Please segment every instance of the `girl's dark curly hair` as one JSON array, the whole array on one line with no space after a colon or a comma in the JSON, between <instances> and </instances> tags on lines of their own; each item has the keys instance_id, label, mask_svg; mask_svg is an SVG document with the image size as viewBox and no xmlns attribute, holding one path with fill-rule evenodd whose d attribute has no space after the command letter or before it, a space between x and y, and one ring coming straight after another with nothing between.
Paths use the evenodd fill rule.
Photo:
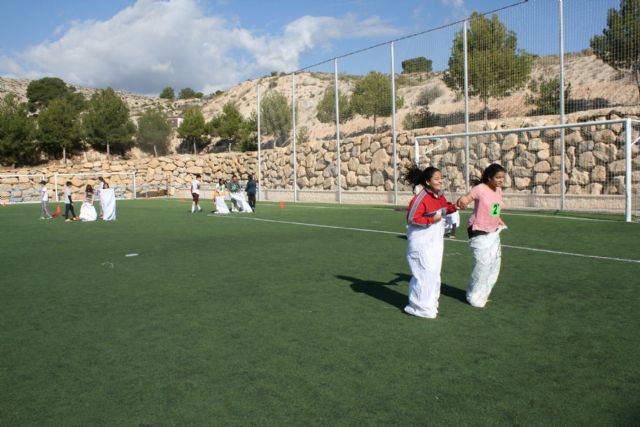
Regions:
<instances>
[{"instance_id":1,"label":"girl's dark curly hair","mask_svg":"<svg viewBox=\"0 0 640 427\"><path fill-rule=\"evenodd\" d=\"M422 170L417 165L413 165L404 173L403 178L406 182L414 186L419 185L423 185L427 182L431 180L435 173L440 171L437 167L430 166Z\"/></svg>"},{"instance_id":2,"label":"girl's dark curly hair","mask_svg":"<svg viewBox=\"0 0 640 427\"><path fill-rule=\"evenodd\" d=\"M470 183L472 187L480 184L481 183L487 184L492 178L500 172L506 173L506 169L502 166L498 164L494 163L486 167L483 172L481 178L477 178L477 177L470 179Z\"/></svg>"}]
</instances>

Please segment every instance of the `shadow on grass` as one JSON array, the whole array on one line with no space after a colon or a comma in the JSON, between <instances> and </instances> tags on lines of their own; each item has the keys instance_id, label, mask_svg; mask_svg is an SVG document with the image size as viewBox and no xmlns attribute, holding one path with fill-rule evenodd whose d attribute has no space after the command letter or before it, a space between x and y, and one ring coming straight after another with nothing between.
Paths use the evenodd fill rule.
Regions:
<instances>
[{"instance_id":1,"label":"shadow on grass","mask_svg":"<svg viewBox=\"0 0 640 427\"><path fill-rule=\"evenodd\" d=\"M354 292L366 294L374 298L391 305L402 311L407 303L407 296L393 289L390 289L389 286L397 286L403 282L409 283L411 275L400 273L396 273L396 278L389 282L382 282L369 280L365 280L349 276L340 275L336 275L337 278L351 282L351 287ZM466 304L466 291L443 283L441 285L441 295L460 301Z\"/></svg>"}]
</instances>

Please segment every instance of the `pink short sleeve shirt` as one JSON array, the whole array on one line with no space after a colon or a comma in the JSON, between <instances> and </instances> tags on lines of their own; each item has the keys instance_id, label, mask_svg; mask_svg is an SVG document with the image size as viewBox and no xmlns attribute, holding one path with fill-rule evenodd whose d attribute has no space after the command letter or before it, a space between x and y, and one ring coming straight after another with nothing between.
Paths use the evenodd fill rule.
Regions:
<instances>
[{"instance_id":1,"label":"pink short sleeve shirt","mask_svg":"<svg viewBox=\"0 0 640 427\"><path fill-rule=\"evenodd\" d=\"M495 192L485 184L479 184L473 188L469 194L474 201L474 208L472 216L469 219L469 224L473 230L477 230L489 232L495 232L499 225L500 214L503 206L502 191L498 187Z\"/></svg>"}]
</instances>

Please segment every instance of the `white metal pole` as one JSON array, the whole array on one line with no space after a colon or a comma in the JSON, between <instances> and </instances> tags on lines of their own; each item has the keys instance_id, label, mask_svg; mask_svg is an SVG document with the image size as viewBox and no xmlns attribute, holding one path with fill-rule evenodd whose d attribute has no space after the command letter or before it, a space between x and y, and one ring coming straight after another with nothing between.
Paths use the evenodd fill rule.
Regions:
<instances>
[{"instance_id":1,"label":"white metal pole","mask_svg":"<svg viewBox=\"0 0 640 427\"><path fill-rule=\"evenodd\" d=\"M420 158L419 151L419 143L417 138L414 138L414 161L415 165L419 167L419 156Z\"/></svg>"},{"instance_id":2,"label":"white metal pole","mask_svg":"<svg viewBox=\"0 0 640 427\"><path fill-rule=\"evenodd\" d=\"M390 45L391 73L391 85L392 107L392 141L393 147L392 151L393 159L393 190L394 188L393 204L397 205L398 201L397 178L398 178L397 163L397 143L396 120L396 104L395 81L395 66L394 43L393 40Z\"/></svg>"},{"instance_id":3,"label":"white metal pole","mask_svg":"<svg viewBox=\"0 0 640 427\"><path fill-rule=\"evenodd\" d=\"M259 82L256 86L257 90L257 134L258 162L258 171L257 175L258 187L258 200L262 201L262 188L263 184L261 172L261 121L260 88Z\"/></svg>"},{"instance_id":4,"label":"white metal pole","mask_svg":"<svg viewBox=\"0 0 640 427\"><path fill-rule=\"evenodd\" d=\"M564 113L565 113L564 84L564 37L563 14L563 0L559 0L558 4L559 8L559 48L560 70L559 82L560 96L560 124L564 124L565 120ZM565 157L565 131L563 127L561 131L561 189L560 210L564 210L565 206L565 194L566 190L565 185L565 174L566 170Z\"/></svg>"},{"instance_id":5,"label":"white metal pole","mask_svg":"<svg viewBox=\"0 0 640 427\"><path fill-rule=\"evenodd\" d=\"M463 51L464 73L464 113L465 127L464 125L465 133L465 163L464 167L465 191L468 192L470 186L469 179L469 137L467 134L469 131L469 107L468 102L469 98L468 91L468 59L467 20L463 21Z\"/></svg>"},{"instance_id":6,"label":"white metal pole","mask_svg":"<svg viewBox=\"0 0 640 427\"><path fill-rule=\"evenodd\" d=\"M137 193L136 184L136 172L134 172L132 173L133 177L133 199L136 199L136 191Z\"/></svg>"},{"instance_id":7,"label":"white metal pole","mask_svg":"<svg viewBox=\"0 0 640 427\"><path fill-rule=\"evenodd\" d=\"M54 183L56 202L59 202L58 185L58 173L55 173L54 176Z\"/></svg>"},{"instance_id":8,"label":"white metal pole","mask_svg":"<svg viewBox=\"0 0 640 427\"><path fill-rule=\"evenodd\" d=\"M295 73L292 73L292 112L293 134L293 147L292 151L293 171L293 182L294 202L297 202L298 197L297 194L297 169L296 146L297 139L296 114L296 109L295 78Z\"/></svg>"},{"instance_id":9,"label":"white metal pole","mask_svg":"<svg viewBox=\"0 0 640 427\"><path fill-rule=\"evenodd\" d=\"M632 222L632 158L632 125L631 120L627 118L625 121L625 191L626 200L625 205L625 216L626 222Z\"/></svg>"},{"instance_id":10,"label":"white metal pole","mask_svg":"<svg viewBox=\"0 0 640 427\"><path fill-rule=\"evenodd\" d=\"M336 145L337 167L337 174L336 179L338 199L338 203L342 203L341 190L341 170L340 147L340 134L339 101L338 74L338 64L337 57L334 61L334 73L335 95L335 103L336 125Z\"/></svg>"}]
</instances>

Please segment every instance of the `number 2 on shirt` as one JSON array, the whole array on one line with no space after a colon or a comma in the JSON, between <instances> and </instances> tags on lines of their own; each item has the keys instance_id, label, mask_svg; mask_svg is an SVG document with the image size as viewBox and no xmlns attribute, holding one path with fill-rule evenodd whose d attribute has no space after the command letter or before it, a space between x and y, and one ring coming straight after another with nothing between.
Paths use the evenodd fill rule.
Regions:
<instances>
[{"instance_id":1,"label":"number 2 on shirt","mask_svg":"<svg viewBox=\"0 0 640 427\"><path fill-rule=\"evenodd\" d=\"M494 217L498 217L500 214L500 207L499 203L493 203L491 207L491 216Z\"/></svg>"}]
</instances>

